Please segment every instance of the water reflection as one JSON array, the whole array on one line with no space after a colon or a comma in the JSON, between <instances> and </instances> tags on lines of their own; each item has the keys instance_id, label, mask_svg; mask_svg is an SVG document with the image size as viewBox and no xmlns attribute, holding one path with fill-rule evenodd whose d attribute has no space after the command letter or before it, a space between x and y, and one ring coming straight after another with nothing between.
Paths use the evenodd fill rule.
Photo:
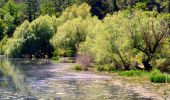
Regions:
<instances>
[{"instance_id":1,"label":"water reflection","mask_svg":"<svg viewBox=\"0 0 170 100\"><path fill-rule=\"evenodd\" d=\"M66 67L65 66L64 64L53 64L49 62L51 61L39 60L33 60L13 59L0 59L0 100L8 99L27 100L27 99L32 100L36 100L40 99L45 100L128 100L137 100L135 99L142 100L146 100L146 98L141 98L138 94L133 92L134 91L126 90L118 86L111 84L109 79L108 79L104 76L97 76L87 73L72 73L64 71L59 71L62 67Z\"/></svg>"}]
</instances>

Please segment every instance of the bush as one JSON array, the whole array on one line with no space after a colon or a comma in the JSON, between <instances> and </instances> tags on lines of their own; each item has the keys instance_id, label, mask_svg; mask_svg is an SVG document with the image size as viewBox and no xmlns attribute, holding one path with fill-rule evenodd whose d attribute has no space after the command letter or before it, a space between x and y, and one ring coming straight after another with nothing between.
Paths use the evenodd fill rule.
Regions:
<instances>
[{"instance_id":1,"label":"bush","mask_svg":"<svg viewBox=\"0 0 170 100\"><path fill-rule=\"evenodd\" d=\"M77 71L78 71L82 70L82 66L78 64L77 64L73 66L73 69Z\"/></svg>"},{"instance_id":2,"label":"bush","mask_svg":"<svg viewBox=\"0 0 170 100\"><path fill-rule=\"evenodd\" d=\"M77 63L82 65L85 70L88 70L88 67L90 67L92 62L92 58L90 54L87 52L83 52L85 53L78 54L76 60Z\"/></svg>"},{"instance_id":3,"label":"bush","mask_svg":"<svg viewBox=\"0 0 170 100\"><path fill-rule=\"evenodd\" d=\"M58 61L59 59L59 57L57 56L50 58L55 61Z\"/></svg>"},{"instance_id":4,"label":"bush","mask_svg":"<svg viewBox=\"0 0 170 100\"><path fill-rule=\"evenodd\" d=\"M163 83L167 82L170 83L170 75L167 75L160 72L159 70L155 69L151 72L150 78L151 82L158 83Z\"/></svg>"},{"instance_id":5,"label":"bush","mask_svg":"<svg viewBox=\"0 0 170 100\"><path fill-rule=\"evenodd\" d=\"M155 75L151 75L150 80L151 78L151 82L158 83L165 83L166 81L166 76L163 74L159 74Z\"/></svg>"},{"instance_id":6,"label":"bush","mask_svg":"<svg viewBox=\"0 0 170 100\"><path fill-rule=\"evenodd\" d=\"M109 65L99 65L96 67L98 71L111 71L115 70L115 68Z\"/></svg>"}]
</instances>

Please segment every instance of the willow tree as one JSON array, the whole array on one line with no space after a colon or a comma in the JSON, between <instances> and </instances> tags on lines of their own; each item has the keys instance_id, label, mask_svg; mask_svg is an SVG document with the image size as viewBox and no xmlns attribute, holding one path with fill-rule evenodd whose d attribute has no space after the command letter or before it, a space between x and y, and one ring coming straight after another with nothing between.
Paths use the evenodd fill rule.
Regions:
<instances>
[{"instance_id":1,"label":"willow tree","mask_svg":"<svg viewBox=\"0 0 170 100\"><path fill-rule=\"evenodd\" d=\"M115 60L113 61L120 63L118 64L122 65L122 69L129 70L130 68L130 58L132 57L133 49L130 45L130 42L126 34L124 33L126 33L124 25L121 25L121 24L126 22L126 18L129 14L130 13L126 14L125 11L121 11L123 12L116 13L112 15L110 15L106 17L105 16L104 22L105 26L108 31L107 35L106 33L105 36L105 40L109 43L107 48L109 52L113 55L114 55L113 59Z\"/></svg>"},{"instance_id":2,"label":"willow tree","mask_svg":"<svg viewBox=\"0 0 170 100\"><path fill-rule=\"evenodd\" d=\"M60 50L58 51L60 55L65 56L73 56L77 53L77 49L80 43L84 41L85 41L86 36L85 27L83 25L83 21L81 18L78 18L68 21L62 25L58 27L58 31L57 32L53 37L51 41L56 50ZM63 51L63 55L62 53Z\"/></svg>"},{"instance_id":3,"label":"willow tree","mask_svg":"<svg viewBox=\"0 0 170 100\"><path fill-rule=\"evenodd\" d=\"M56 25L58 22L55 17L45 16L40 16L40 17L30 23L27 21L26 21L19 27L18 27L14 33L13 37L8 39L7 43L6 44L3 49L4 49L5 55L15 57L25 57L29 55L30 59L33 55L37 58L48 56L49 58L52 57L53 48L49 41L52 37L53 35L56 31Z\"/></svg>"},{"instance_id":4,"label":"willow tree","mask_svg":"<svg viewBox=\"0 0 170 100\"><path fill-rule=\"evenodd\" d=\"M150 63L155 56L156 56L157 52L158 49L162 47L166 44L167 37L169 33L169 28L167 22L163 20L161 20L161 18L156 17L153 12L147 14L143 12L136 12L133 17L133 19L129 19L128 22L127 26L127 30L129 34L130 38L132 42L133 47L142 52L146 55L146 59L145 57L142 62L146 70L149 71L153 68L152 67Z\"/></svg>"},{"instance_id":5,"label":"willow tree","mask_svg":"<svg viewBox=\"0 0 170 100\"><path fill-rule=\"evenodd\" d=\"M91 18L90 10L90 6L88 4L84 3L79 6L76 4L72 6L67 8L62 14L60 18L62 22L62 23L58 28L56 33L51 40L51 42L56 50L57 52L59 49L59 53L63 53L60 55L68 56L72 56L76 54L79 43L85 40L85 34L84 29L85 29L83 25L85 19Z\"/></svg>"}]
</instances>

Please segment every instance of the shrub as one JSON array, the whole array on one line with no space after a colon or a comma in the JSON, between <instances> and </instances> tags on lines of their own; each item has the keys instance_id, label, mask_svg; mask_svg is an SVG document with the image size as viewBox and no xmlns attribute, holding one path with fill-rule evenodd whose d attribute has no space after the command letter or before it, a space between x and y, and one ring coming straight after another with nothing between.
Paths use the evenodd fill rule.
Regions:
<instances>
[{"instance_id":1,"label":"shrub","mask_svg":"<svg viewBox=\"0 0 170 100\"><path fill-rule=\"evenodd\" d=\"M83 69L87 70L89 66L90 66L92 62L92 58L90 54L86 52L80 54L78 54L76 60L77 63L82 65L83 67Z\"/></svg>"},{"instance_id":2,"label":"shrub","mask_svg":"<svg viewBox=\"0 0 170 100\"><path fill-rule=\"evenodd\" d=\"M77 71L78 71L82 70L82 66L78 64L77 64L73 66L73 69Z\"/></svg>"},{"instance_id":3,"label":"shrub","mask_svg":"<svg viewBox=\"0 0 170 100\"><path fill-rule=\"evenodd\" d=\"M55 61L58 61L59 59L59 57L57 56L50 58Z\"/></svg>"},{"instance_id":4,"label":"shrub","mask_svg":"<svg viewBox=\"0 0 170 100\"><path fill-rule=\"evenodd\" d=\"M165 83L166 81L166 76L163 74L157 74L155 75L151 75L150 80L151 78L151 82L158 83Z\"/></svg>"},{"instance_id":5,"label":"shrub","mask_svg":"<svg viewBox=\"0 0 170 100\"><path fill-rule=\"evenodd\" d=\"M170 75L161 73L159 70L155 69L151 72L150 78L151 82L158 83L163 83L167 82L170 83Z\"/></svg>"},{"instance_id":6,"label":"shrub","mask_svg":"<svg viewBox=\"0 0 170 100\"><path fill-rule=\"evenodd\" d=\"M109 65L99 65L95 68L99 71L111 71L115 70L115 68Z\"/></svg>"}]
</instances>

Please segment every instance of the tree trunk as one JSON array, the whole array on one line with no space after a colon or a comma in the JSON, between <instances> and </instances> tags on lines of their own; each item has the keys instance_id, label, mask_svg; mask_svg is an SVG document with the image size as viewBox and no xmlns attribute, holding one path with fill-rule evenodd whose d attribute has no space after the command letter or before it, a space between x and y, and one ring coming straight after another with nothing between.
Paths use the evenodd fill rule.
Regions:
<instances>
[{"instance_id":1,"label":"tree trunk","mask_svg":"<svg viewBox=\"0 0 170 100\"><path fill-rule=\"evenodd\" d=\"M142 62L144 66L146 71L151 71L152 70L152 66L148 63L151 61L147 60L143 60Z\"/></svg>"},{"instance_id":2,"label":"tree trunk","mask_svg":"<svg viewBox=\"0 0 170 100\"><path fill-rule=\"evenodd\" d=\"M113 0L113 11L118 11L119 10L117 5L117 1L115 0Z\"/></svg>"},{"instance_id":3,"label":"tree trunk","mask_svg":"<svg viewBox=\"0 0 170 100\"><path fill-rule=\"evenodd\" d=\"M125 63L124 66L125 70L130 70L129 66L131 65L127 63Z\"/></svg>"}]
</instances>

